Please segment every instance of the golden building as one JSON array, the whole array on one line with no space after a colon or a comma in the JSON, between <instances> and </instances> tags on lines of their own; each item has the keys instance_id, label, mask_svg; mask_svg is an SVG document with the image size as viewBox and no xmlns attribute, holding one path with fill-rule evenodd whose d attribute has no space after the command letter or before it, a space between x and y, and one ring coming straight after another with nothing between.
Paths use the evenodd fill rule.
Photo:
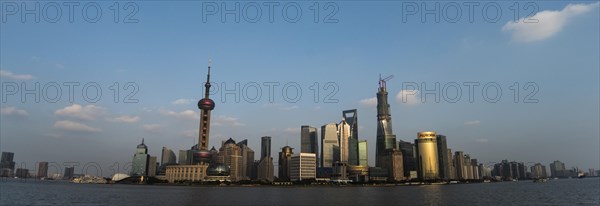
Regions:
<instances>
[{"instance_id":1,"label":"golden building","mask_svg":"<svg viewBox=\"0 0 600 206\"><path fill-rule=\"evenodd\" d=\"M436 133L431 131L426 132L419 132L415 141L417 158L417 165L418 163L417 171L418 177L425 180L439 179L439 168L437 148Z\"/></svg>"}]
</instances>

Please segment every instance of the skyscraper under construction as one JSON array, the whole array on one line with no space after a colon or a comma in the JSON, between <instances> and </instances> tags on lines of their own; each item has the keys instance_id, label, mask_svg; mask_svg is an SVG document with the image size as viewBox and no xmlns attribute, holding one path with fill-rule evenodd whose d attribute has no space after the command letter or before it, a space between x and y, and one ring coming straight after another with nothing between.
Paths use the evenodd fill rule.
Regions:
<instances>
[{"instance_id":1,"label":"skyscraper under construction","mask_svg":"<svg viewBox=\"0 0 600 206\"><path fill-rule=\"evenodd\" d=\"M393 133L392 128L392 124L390 110L388 102L388 94L386 86L386 82L394 76L390 76L382 79L380 76L379 83L379 89L377 93L377 117L378 125L377 123L376 156L376 167L386 167L387 165L385 157L389 155L389 151L396 148L396 137Z\"/></svg>"}]
</instances>

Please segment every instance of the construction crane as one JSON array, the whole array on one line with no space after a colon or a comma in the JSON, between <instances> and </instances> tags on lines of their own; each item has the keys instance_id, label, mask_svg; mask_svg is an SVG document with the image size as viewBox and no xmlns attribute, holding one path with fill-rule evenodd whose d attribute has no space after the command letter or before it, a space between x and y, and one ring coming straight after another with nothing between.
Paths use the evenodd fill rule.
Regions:
<instances>
[{"instance_id":1,"label":"construction crane","mask_svg":"<svg viewBox=\"0 0 600 206\"><path fill-rule=\"evenodd\" d=\"M381 74L380 75L379 80L379 84L380 88L383 88L381 89L386 90L386 82L394 77L394 75L391 75L386 77L382 79Z\"/></svg>"}]
</instances>

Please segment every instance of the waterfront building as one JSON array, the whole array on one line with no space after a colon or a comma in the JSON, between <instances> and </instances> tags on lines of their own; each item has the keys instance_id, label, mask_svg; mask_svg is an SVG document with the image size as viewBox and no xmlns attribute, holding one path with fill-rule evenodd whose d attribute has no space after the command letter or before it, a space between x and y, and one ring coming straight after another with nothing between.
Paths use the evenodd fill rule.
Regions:
<instances>
[{"instance_id":1,"label":"waterfront building","mask_svg":"<svg viewBox=\"0 0 600 206\"><path fill-rule=\"evenodd\" d=\"M164 175L165 174L166 166L171 165L177 164L175 153L170 149L169 149L166 147L162 147L161 157L159 171L158 169L157 174L162 175Z\"/></svg>"},{"instance_id":2,"label":"waterfront building","mask_svg":"<svg viewBox=\"0 0 600 206\"><path fill-rule=\"evenodd\" d=\"M63 178L65 180L71 180L74 176L75 175L74 172L74 167L65 167Z\"/></svg>"},{"instance_id":3,"label":"waterfront building","mask_svg":"<svg viewBox=\"0 0 600 206\"><path fill-rule=\"evenodd\" d=\"M454 157L454 163L453 161L456 171L456 179L463 180L467 179L466 171L465 170L465 166L464 155L463 151L456 151Z\"/></svg>"},{"instance_id":4,"label":"waterfront building","mask_svg":"<svg viewBox=\"0 0 600 206\"><path fill-rule=\"evenodd\" d=\"M357 110L356 109L352 109L350 110L344 110L342 113L342 119L347 123L349 127L348 142L347 149L348 147L348 155L347 160L349 165L358 165L358 157L358 120Z\"/></svg>"},{"instance_id":5,"label":"waterfront building","mask_svg":"<svg viewBox=\"0 0 600 206\"><path fill-rule=\"evenodd\" d=\"M204 181L205 177L206 177L207 173L208 164L202 163L192 165L170 165L166 166L166 170L165 177L169 183L184 182L197 182Z\"/></svg>"},{"instance_id":6,"label":"waterfront building","mask_svg":"<svg viewBox=\"0 0 600 206\"><path fill-rule=\"evenodd\" d=\"M560 161L557 160L551 163L550 164L550 168L551 176L555 178L564 178L569 176L568 172L564 163Z\"/></svg>"},{"instance_id":7,"label":"waterfront building","mask_svg":"<svg viewBox=\"0 0 600 206\"><path fill-rule=\"evenodd\" d=\"M337 130L337 124L333 123L329 123L321 127L321 150L320 167L333 167L334 162L339 161L339 159L334 158L339 155L334 152L334 146L339 148L339 144Z\"/></svg>"},{"instance_id":8,"label":"waterfront building","mask_svg":"<svg viewBox=\"0 0 600 206\"><path fill-rule=\"evenodd\" d=\"M537 179L542 178L547 178L548 176L547 177L546 167L543 165L539 163L536 163L536 164L530 167L531 173L531 178Z\"/></svg>"},{"instance_id":9,"label":"waterfront building","mask_svg":"<svg viewBox=\"0 0 600 206\"><path fill-rule=\"evenodd\" d=\"M289 147L290 146L287 146L283 147L281 152L279 152L279 158L278 162L279 166L278 173L278 179L285 181L289 181L290 179L290 170L291 158L293 154L293 148Z\"/></svg>"},{"instance_id":10,"label":"waterfront building","mask_svg":"<svg viewBox=\"0 0 600 206\"><path fill-rule=\"evenodd\" d=\"M457 179L456 162L455 162L452 154L452 150L448 148L447 153L449 173L449 179Z\"/></svg>"},{"instance_id":11,"label":"waterfront building","mask_svg":"<svg viewBox=\"0 0 600 206\"><path fill-rule=\"evenodd\" d=\"M363 166L368 168L368 147L367 140L360 140L358 143L358 154L359 158L358 165Z\"/></svg>"},{"instance_id":12,"label":"waterfront building","mask_svg":"<svg viewBox=\"0 0 600 206\"><path fill-rule=\"evenodd\" d=\"M224 142L219 150L219 159L218 163L224 164L225 166L229 167L231 181L238 181L243 179L242 172L242 160L241 149L232 138L230 138Z\"/></svg>"},{"instance_id":13,"label":"waterfront building","mask_svg":"<svg viewBox=\"0 0 600 206\"><path fill-rule=\"evenodd\" d=\"M260 180L265 180L270 182L273 181L274 173L273 159L271 156L271 137L269 136L265 136L261 138L261 158L260 162L257 167L257 178Z\"/></svg>"},{"instance_id":14,"label":"waterfront building","mask_svg":"<svg viewBox=\"0 0 600 206\"><path fill-rule=\"evenodd\" d=\"M481 176L479 172L479 165L477 161L477 159L471 159L471 168L470 168L472 171L472 179L481 179Z\"/></svg>"},{"instance_id":15,"label":"waterfront building","mask_svg":"<svg viewBox=\"0 0 600 206\"><path fill-rule=\"evenodd\" d=\"M316 179L316 163L317 159L316 154L312 153L299 153L291 157L290 164L290 181L296 181L312 179Z\"/></svg>"},{"instance_id":16,"label":"waterfront building","mask_svg":"<svg viewBox=\"0 0 600 206\"><path fill-rule=\"evenodd\" d=\"M377 121L376 150L376 167L382 167L386 164L384 160L389 153L388 151L392 149L396 148L396 136L393 134L391 117L390 106L388 103L388 94L386 86L386 81L390 79L392 76L384 79L379 78L379 88L377 94Z\"/></svg>"},{"instance_id":17,"label":"waterfront building","mask_svg":"<svg viewBox=\"0 0 600 206\"><path fill-rule=\"evenodd\" d=\"M14 157L14 153L10 152L2 152L2 155L0 161L0 170L1 168L0 175L2 177L12 177L14 174L15 166Z\"/></svg>"},{"instance_id":18,"label":"waterfront building","mask_svg":"<svg viewBox=\"0 0 600 206\"><path fill-rule=\"evenodd\" d=\"M338 137L339 141L340 159L339 161L342 162L347 163L349 158L349 147L350 131L350 126L346 121L342 119L342 120L338 125Z\"/></svg>"},{"instance_id":19,"label":"waterfront building","mask_svg":"<svg viewBox=\"0 0 600 206\"><path fill-rule=\"evenodd\" d=\"M148 161L147 177L148 176L152 177L156 176L157 172L158 163L157 162L157 157L155 156L149 156Z\"/></svg>"},{"instance_id":20,"label":"waterfront building","mask_svg":"<svg viewBox=\"0 0 600 206\"><path fill-rule=\"evenodd\" d=\"M445 135L437 135L436 138L437 147L438 159L439 174L440 178L446 180L450 179L450 163L448 160L448 154L447 150L448 150L447 144L446 137Z\"/></svg>"},{"instance_id":21,"label":"waterfront building","mask_svg":"<svg viewBox=\"0 0 600 206\"><path fill-rule=\"evenodd\" d=\"M17 168L15 174L16 177L21 178L28 178L29 176L29 170L24 168Z\"/></svg>"},{"instance_id":22,"label":"waterfront building","mask_svg":"<svg viewBox=\"0 0 600 206\"><path fill-rule=\"evenodd\" d=\"M368 182L369 180L369 168L368 166L358 165L349 165L346 170L348 174L348 179L354 182Z\"/></svg>"},{"instance_id":23,"label":"waterfront building","mask_svg":"<svg viewBox=\"0 0 600 206\"><path fill-rule=\"evenodd\" d=\"M430 180L439 179L439 167L437 150L436 133L434 132L419 132L415 141L417 158L417 173L419 178L425 180Z\"/></svg>"},{"instance_id":24,"label":"waterfront building","mask_svg":"<svg viewBox=\"0 0 600 206\"><path fill-rule=\"evenodd\" d=\"M242 175L243 179L254 179L256 175L253 175L254 171L254 167L253 166L255 153L247 144L247 139L237 143L241 150L242 162Z\"/></svg>"},{"instance_id":25,"label":"waterfront building","mask_svg":"<svg viewBox=\"0 0 600 206\"><path fill-rule=\"evenodd\" d=\"M404 178L403 163L403 159L401 151L394 149L393 148L390 152L389 157L389 164L388 168L389 180L394 181L400 181L406 179Z\"/></svg>"},{"instance_id":26,"label":"waterfront building","mask_svg":"<svg viewBox=\"0 0 600 206\"><path fill-rule=\"evenodd\" d=\"M416 174L417 168L417 164L415 158L415 152L414 154L415 147L413 143L400 140L398 143L398 149L402 152L403 156L403 166L404 176L408 177L412 176L410 175L411 171L415 172Z\"/></svg>"},{"instance_id":27,"label":"waterfront building","mask_svg":"<svg viewBox=\"0 0 600 206\"><path fill-rule=\"evenodd\" d=\"M39 161L38 166L37 178L47 178L48 174L48 162L40 162Z\"/></svg>"},{"instance_id":28,"label":"waterfront building","mask_svg":"<svg viewBox=\"0 0 600 206\"><path fill-rule=\"evenodd\" d=\"M148 155L148 149L146 145L144 143L144 139L142 139L142 143L137 146L136 149L136 153L135 153L133 158L132 165L131 176L146 176L148 173L150 155Z\"/></svg>"},{"instance_id":29,"label":"waterfront building","mask_svg":"<svg viewBox=\"0 0 600 206\"><path fill-rule=\"evenodd\" d=\"M181 165L191 164L192 163L188 163L187 158L187 150L179 150L179 155L178 164Z\"/></svg>"}]
</instances>

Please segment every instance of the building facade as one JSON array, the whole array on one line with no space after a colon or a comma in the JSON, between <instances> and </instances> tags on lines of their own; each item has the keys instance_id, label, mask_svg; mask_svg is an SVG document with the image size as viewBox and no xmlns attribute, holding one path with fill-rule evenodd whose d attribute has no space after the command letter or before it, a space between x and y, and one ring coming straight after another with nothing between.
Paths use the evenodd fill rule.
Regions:
<instances>
[{"instance_id":1,"label":"building facade","mask_svg":"<svg viewBox=\"0 0 600 206\"><path fill-rule=\"evenodd\" d=\"M144 143L144 139L143 139L141 144L139 144L136 148L136 153L135 153L133 158L132 165L131 176L146 176L148 173L150 155L148 155L148 149L146 145Z\"/></svg>"},{"instance_id":2,"label":"building facade","mask_svg":"<svg viewBox=\"0 0 600 206\"><path fill-rule=\"evenodd\" d=\"M48 176L48 162L39 162L38 165L38 169L37 178L47 178Z\"/></svg>"},{"instance_id":3,"label":"building facade","mask_svg":"<svg viewBox=\"0 0 600 206\"><path fill-rule=\"evenodd\" d=\"M288 181L290 180L290 174L291 158L293 154L293 148L289 147L290 146L286 146L284 147L283 147L281 152L279 152L279 158L278 165L279 163L278 175L279 180Z\"/></svg>"},{"instance_id":4,"label":"building facade","mask_svg":"<svg viewBox=\"0 0 600 206\"><path fill-rule=\"evenodd\" d=\"M305 125L301 126L301 153L313 153L315 154L317 158L319 158L318 149L318 138L317 129L313 127Z\"/></svg>"},{"instance_id":5,"label":"building facade","mask_svg":"<svg viewBox=\"0 0 600 206\"><path fill-rule=\"evenodd\" d=\"M340 160L333 158L336 156L334 152L334 147L339 147L339 144L337 132L337 124L333 123L329 123L321 127L321 150L320 167L333 167L334 162Z\"/></svg>"},{"instance_id":6,"label":"building facade","mask_svg":"<svg viewBox=\"0 0 600 206\"><path fill-rule=\"evenodd\" d=\"M243 180L242 171L243 164L241 152L241 149L236 143L233 139L229 138L228 140L224 142L219 150L219 158L218 163L224 164L225 166L229 167L230 171L230 175L231 181L236 181Z\"/></svg>"},{"instance_id":7,"label":"building facade","mask_svg":"<svg viewBox=\"0 0 600 206\"><path fill-rule=\"evenodd\" d=\"M347 145L348 151L348 156L347 160L349 165L358 165L359 158L358 149L358 118L357 111L356 109L352 109L350 110L345 110L342 112L342 116L343 120L347 123L349 127L348 146Z\"/></svg>"},{"instance_id":8,"label":"building facade","mask_svg":"<svg viewBox=\"0 0 600 206\"><path fill-rule=\"evenodd\" d=\"M425 180L432 180L439 179L439 164L438 160L436 134L435 132L419 132L415 141L418 167L417 172L419 178Z\"/></svg>"},{"instance_id":9,"label":"building facade","mask_svg":"<svg viewBox=\"0 0 600 206\"><path fill-rule=\"evenodd\" d=\"M290 181L298 181L312 179L316 179L316 164L317 158L314 153L299 153L291 157L290 166Z\"/></svg>"},{"instance_id":10,"label":"building facade","mask_svg":"<svg viewBox=\"0 0 600 206\"><path fill-rule=\"evenodd\" d=\"M358 152L359 160L358 165L366 167L368 167L368 145L367 140L362 140L358 142Z\"/></svg>"},{"instance_id":11,"label":"building facade","mask_svg":"<svg viewBox=\"0 0 600 206\"><path fill-rule=\"evenodd\" d=\"M451 179L450 176L450 164L451 164L448 160L448 149L447 145L446 136L442 135L438 135L436 136L438 159L439 167L438 165L439 170L439 174L440 178L446 180Z\"/></svg>"},{"instance_id":12,"label":"building facade","mask_svg":"<svg viewBox=\"0 0 600 206\"><path fill-rule=\"evenodd\" d=\"M202 163L201 164L191 165L170 165L166 167L165 177L169 183L184 182L197 182L204 181L206 176L206 172L209 165Z\"/></svg>"},{"instance_id":13,"label":"building facade","mask_svg":"<svg viewBox=\"0 0 600 206\"><path fill-rule=\"evenodd\" d=\"M385 162L386 157L389 153L389 150L396 148L396 137L393 133L392 126L392 121L391 117L390 106L388 103L388 94L386 86L386 79L379 79L379 88L377 94L377 124L376 147L376 167L382 167L387 164Z\"/></svg>"}]
</instances>

